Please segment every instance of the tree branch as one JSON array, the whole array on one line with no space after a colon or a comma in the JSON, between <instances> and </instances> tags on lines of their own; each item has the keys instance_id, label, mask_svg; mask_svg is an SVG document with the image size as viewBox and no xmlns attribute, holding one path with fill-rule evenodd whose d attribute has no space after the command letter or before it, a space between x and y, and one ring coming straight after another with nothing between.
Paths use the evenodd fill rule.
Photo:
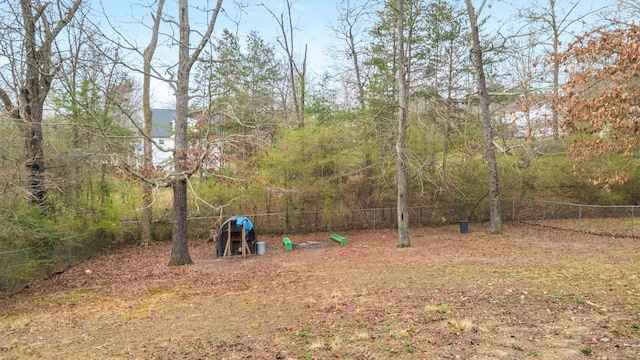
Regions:
<instances>
[{"instance_id":1,"label":"tree branch","mask_svg":"<svg viewBox=\"0 0 640 360\"><path fill-rule=\"evenodd\" d=\"M56 25L53 31L47 33L45 37L41 46L41 49L46 49L50 48L51 44L64 27L68 24L75 15L75 14L82 3L82 0L76 0L69 9L65 15ZM42 11L44 11L44 6L35 14L39 17ZM37 17L34 17L34 22L37 21Z\"/></svg>"},{"instance_id":2,"label":"tree branch","mask_svg":"<svg viewBox=\"0 0 640 360\"><path fill-rule=\"evenodd\" d=\"M190 58L188 64L190 68L198 58L201 52L209 41L212 33L214 29L217 17L221 8L222 2L224 0L218 0L215 7L207 29L205 33L202 37L200 42L194 50Z\"/></svg>"},{"instance_id":3,"label":"tree branch","mask_svg":"<svg viewBox=\"0 0 640 360\"><path fill-rule=\"evenodd\" d=\"M19 110L19 108L13 105L13 103L6 91L4 89L0 88L0 100L3 104L6 111L13 119L19 119L21 118Z\"/></svg>"}]
</instances>

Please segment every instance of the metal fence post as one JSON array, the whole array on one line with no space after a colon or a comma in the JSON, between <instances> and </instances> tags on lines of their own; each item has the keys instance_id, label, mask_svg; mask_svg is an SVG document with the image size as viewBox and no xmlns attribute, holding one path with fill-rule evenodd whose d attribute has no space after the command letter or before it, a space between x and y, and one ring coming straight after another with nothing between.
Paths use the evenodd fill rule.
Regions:
<instances>
[{"instance_id":1,"label":"metal fence post","mask_svg":"<svg viewBox=\"0 0 640 360\"><path fill-rule=\"evenodd\" d=\"M288 209L287 209L284 214L283 218L283 234L287 234L287 223L288 213Z\"/></svg>"},{"instance_id":2,"label":"metal fence post","mask_svg":"<svg viewBox=\"0 0 640 360\"><path fill-rule=\"evenodd\" d=\"M576 230L581 231L581 222L582 210L582 206L579 206L579 210L578 225L578 229Z\"/></svg>"},{"instance_id":3,"label":"metal fence post","mask_svg":"<svg viewBox=\"0 0 640 360\"><path fill-rule=\"evenodd\" d=\"M72 252L70 244L70 242L67 242L67 266L71 266L72 264Z\"/></svg>"},{"instance_id":4,"label":"metal fence post","mask_svg":"<svg viewBox=\"0 0 640 360\"><path fill-rule=\"evenodd\" d=\"M13 284L12 284L14 288L12 290L18 289L18 288L22 287L23 279L23 275L24 267L23 260L25 257L22 251L20 251L16 253L18 256L16 260L17 268L18 271L16 273L19 274L17 279L14 278ZM13 274L15 277L15 273Z\"/></svg>"},{"instance_id":5,"label":"metal fence post","mask_svg":"<svg viewBox=\"0 0 640 360\"><path fill-rule=\"evenodd\" d=\"M631 237L634 238L634 216L635 206L632 206L631 209Z\"/></svg>"},{"instance_id":6,"label":"metal fence post","mask_svg":"<svg viewBox=\"0 0 640 360\"><path fill-rule=\"evenodd\" d=\"M373 209L373 230L377 229L376 228L376 216L377 212L376 209Z\"/></svg>"}]
</instances>

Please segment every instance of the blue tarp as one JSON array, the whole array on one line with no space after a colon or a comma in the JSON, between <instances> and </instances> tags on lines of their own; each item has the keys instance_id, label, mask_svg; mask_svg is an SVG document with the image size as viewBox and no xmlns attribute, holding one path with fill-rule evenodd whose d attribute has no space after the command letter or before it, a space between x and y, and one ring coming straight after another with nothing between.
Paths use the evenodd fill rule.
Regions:
<instances>
[{"instance_id":1,"label":"blue tarp","mask_svg":"<svg viewBox=\"0 0 640 360\"><path fill-rule=\"evenodd\" d=\"M250 232L253 228L253 224L247 217L241 216L236 219L236 226L240 228L240 227L244 226L245 230L245 237L248 238L249 231Z\"/></svg>"}]
</instances>

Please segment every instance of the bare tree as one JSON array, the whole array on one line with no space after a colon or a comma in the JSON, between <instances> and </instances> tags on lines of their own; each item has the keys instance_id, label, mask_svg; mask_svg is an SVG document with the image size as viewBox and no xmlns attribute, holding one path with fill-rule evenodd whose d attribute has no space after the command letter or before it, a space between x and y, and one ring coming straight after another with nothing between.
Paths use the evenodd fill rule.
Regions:
<instances>
[{"instance_id":1,"label":"bare tree","mask_svg":"<svg viewBox=\"0 0 640 360\"><path fill-rule=\"evenodd\" d=\"M58 70L47 101L47 107L51 106L56 117L49 115L46 120L50 130L55 131L56 139L48 139L47 144L56 144L56 152L47 156L47 188L55 187L58 192L76 194L76 201L87 201L82 207L103 206L109 191L107 187L100 187L98 192L92 185L96 178L90 174L100 173L103 180L108 167L103 165L116 156L126 157L130 156L131 128L127 117L122 114L135 114L140 106L140 86L118 63L111 60L118 57L119 48L110 44L100 37L89 20L89 11L80 9L70 24L65 27L59 38L53 45L54 56L58 59L57 66ZM60 144L55 143L66 134L66 130L70 131L71 141Z\"/></svg>"},{"instance_id":2,"label":"bare tree","mask_svg":"<svg viewBox=\"0 0 640 360\"><path fill-rule=\"evenodd\" d=\"M189 19L189 9L188 0L179 0L179 16L178 20L179 36L178 65L176 84L176 106L175 135L173 192L174 196L173 201L174 213L173 217L172 248L169 265L183 265L192 263L188 250L187 237L187 179L196 169L189 168L187 161L187 121L189 98L189 82L191 70L198 57L211 37L223 0L218 0L212 11L208 26L195 48L191 49L190 44L191 29Z\"/></svg>"},{"instance_id":3,"label":"bare tree","mask_svg":"<svg viewBox=\"0 0 640 360\"><path fill-rule=\"evenodd\" d=\"M299 125L304 125L305 98L306 86L306 68L307 46L305 45L304 55L301 69L295 59L295 45L294 36L296 29L293 23L292 14L293 3L289 0L285 0L286 12L286 17L284 12L277 15L264 4L262 5L272 16L276 20L278 24L281 37L278 37L277 42L285 52L288 64L290 88L297 121Z\"/></svg>"},{"instance_id":4,"label":"bare tree","mask_svg":"<svg viewBox=\"0 0 640 360\"><path fill-rule=\"evenodd\" d=\"M490 233L495 234L502 232L502 221L500 211L499 184L496 155L492 138L492 126L489 106L490 104L485 75L484 71L483 52L480 44L478 20L478 16L487 0L483 1L477 14L470 0L465 0L469 17L471 28L473 50L472 50L475 66L478 90L478 95L480 100L482 125L485 149L485 158L488 166L489 184L490 222Z\"/></svg>"},{"instance_id":5,"label":"bare tree","mask_svg":"<svg viewBox=\"0 0 640 360\"><path fill-rule=\"evenodd\" d=\"M640 14L640 4L635 0L615 0L612 2L617 3L617 6L612 7L611 10L612 14L604 14L606 18L612 17L614 19L610 23L618 24L622 23L628 25L635 22Z\"/></svg>"},{"instance_id":6,"label":"bare tree","mask_svg":"<svg viewBox=\"0 0 640 360\"><path fill-rule=\"evenodd\" d=\"M143 168L147 169L153 166L152 159L152 143L151 139L152 133L152 119L153 115L150 102L151 94L151 62L153 58L158 41L159 29L165 0L159 0L156 9L155 16L152 12L153 21L152 30L152 35L148 45L143 54L143 99L144 127L143 146ZM151 240L152 210L152 184L147 181L143 181L143 199L141 219L141 244L148 245Z\"/></svg>"},{"instance_id":7,"label":"bare tree","mask_svg":"<svg viewBox=\"0 0 640 360\"><path fill-rule=\"evenodd\" d=\"M407 62L405 58L405 41L404 37L405 27L404 21L405 15L404 0L397 0L397 9L396 30L398 55L398 66L397 75L398 89L397 140L396 144L397 160L397 206L399 247L410 247L409 231L408 196L408 177L406 149L407 117L408 106L409 78Z\"/></svg>"},{"instance_id":8,"label":"bare tree","mask_svg":"<svg viewBox=\"0 0 640 360\"><path fill-rule=\"evenodd\" d=\"M5 83L0 86L0 98L5 108L9 112L24 136L25 164L29 179L29 191L32 203L43 204L47 193L45 182L45 161L44 157L42 125L45 100L50 91L52 82L58 70L52 51L53 43L64 27L68 25L80 7L82 0L75 0L69 4L59 1L54 5L50 2L34 4L31 0L19 0L20 9L15 9L10 1L4 3L11 10L17 18L21 18L22 22L17 21L17 28L12 29L16 34L8 35L4 33L5 39L15 43L2 46L11 48L17 53L22 51L18 58L13 57L10 61L22 61L20 67L13 67L14 72L13 77L14 83ZM17 98L12 99L8 91L10 87L17 90ZM20 50L15 50L18 45Z\"/></svg>"},{"instance_id":9,"label":"bare tree","mask_svg":"<svg viewBox=\"0 0 640 360\"><path fill-rule=\"evenodd\" d=\"M338 7L338 23L331 27L333 31L336 35L343 43L345 54L351 64L347 69L345 77L350 80L352 71L355 78L352 80L356 90L358 103L361 109L365 108L365 81L363 72L361 55L363 38L364 31L363 26L369 14L370 8L369 0L365 0L359 5L357 1L351 0L340 0Z\"/></svg>"},{"instance_id":10,"label":"bare tree","mask_svg":"<svg viewBox=\"0 0 640 360\"><path fill-rule=\"evenodd\" d=\"M163 11L166 0L153 2L154 9L151 16L153 24L149 26L152 36L144 51L131 39L109 21L109 16L105 14L105 18L110 24L110 29L116 33L116 39L111 39L105 32L101 35L126 51L141 55L143 59L142 69L119 59L112 59L133 72L143 74L143 102L144 122L141 127L138 120L130 116L130 122L136 129L143 142L143 164L141 168L132 166L126 161L115 157L113 165L127 174L143 182L142 237L142 244L146 244L151 238L152 195L150 191L153 187L162 188L169 187L173 188L174 200L173 244L170 265L188 264L192 262L188 252L186 229L187 179L207 165L208 158L215 164L215 150L211 150L211 143L207 140L211 134L209 129L203 129L202 120L196 124L198 136L187 142L187 120L190 100L189 87L191 71L195 62L200 60L200 54L211 38L217 18L222 6L222 0L218 0L213 8L207 8L206 17L211 16L206 31L192 30L189 21L189 2L179 2L178 18L174 19ZM164 170L152 163L152 147L165 151L171 151L152 139L151 134L153 114L150 105L152 78L170 85L176 96L176 113L174 123L173 171ZM165 42L178 45L178 58L176 62L168 58L153 65L155 50L161 38ZM191 33L199 33L200 42L194 47L190 43ZM164 32L161 25L166 23L176 27Z\"/></svg>"}]
</instances>

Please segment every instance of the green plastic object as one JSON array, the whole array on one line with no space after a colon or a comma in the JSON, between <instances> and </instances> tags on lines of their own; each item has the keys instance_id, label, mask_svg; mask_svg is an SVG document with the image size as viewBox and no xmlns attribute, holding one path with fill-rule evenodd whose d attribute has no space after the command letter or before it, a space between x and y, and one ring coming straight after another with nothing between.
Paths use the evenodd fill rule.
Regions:
<instances>
[{"instance_id":1,"label":"green plastic object","mask_svg":"<svg viewBox=\"0 0 640 360\"><path fill-rule=\"evenodd\" d=\"M291 249L292 251L292 244L289 238L288 237L284 237L283 240L284 246L285 244L285 249L290 251Z\"/></svg>"},{"instance_id":2,"label":"green plastic object","mask_svg":"<svg viewBox=\"0 0 640 360\"><path fill-rule=\"evenodd\" d=\"M340 235L333 233L335 234L331 234L330 237L331 239L339 242L342 246L346 245L346 238Z\"/></svg>"}]
</instances>

